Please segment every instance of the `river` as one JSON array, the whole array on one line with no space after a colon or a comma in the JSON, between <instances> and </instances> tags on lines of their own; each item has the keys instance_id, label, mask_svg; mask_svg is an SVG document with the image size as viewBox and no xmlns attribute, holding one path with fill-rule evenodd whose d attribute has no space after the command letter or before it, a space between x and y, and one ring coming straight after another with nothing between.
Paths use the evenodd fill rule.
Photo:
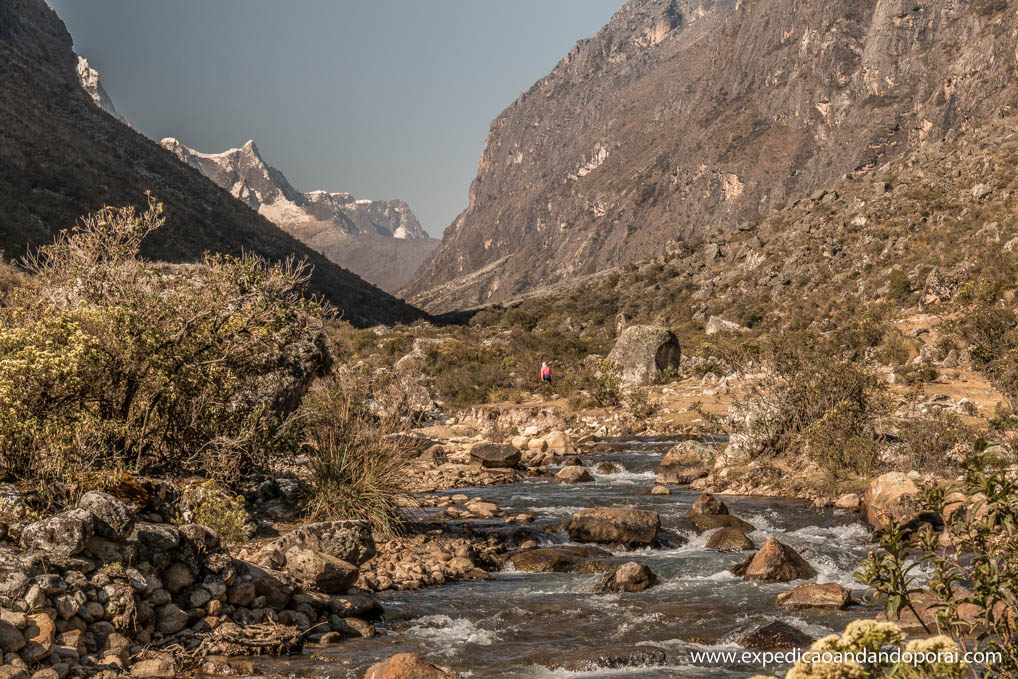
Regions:
<instances>
[{"instance_id":1,"label":"river","mask_svg":"<svg viewBox=\"0 0 1018 679\"><path fill-rule=\"evenodd\" d=\"M436 664L450 666L465 677L584 678L746 677L781 669L729 661L693 662L690 654L703 651L743 651L734 641L743 633L778 619L816 637L842 630L851 619L873 616L874 610L859 606L845 611L787 611L774 607L775 596L797 585L746 582L727 571L747 555L705 551L706 536L688 530L681 518L699 493L675 488L671 495L649 495L660 460L673 442L656 440L616 441L615 451L581 458L596 479L594 483L556 484L547 479L529 479L512 485L447 491L491 500L508 513L531 512L539 517L535 525L555 527L575 511L586 507L620 505L654 510L660 513L663 532L681 546L614 553L616 562L635 560L647 564L659 577L659 584L639 594L594 594L600 575L499 572L489 581L463 583L380 596L386 614L378 626L383 633L371 639L355 639L263 666L267 670L303 676L361 679L366 667L399 652L419 651ZM804 503L790 500L723 496L731 512L756 527L749 536L758 547L770 536L796 549L818 572L817 582L834 582L853 588L852 574L870 547L870 532L854 514L816 509ZM656 646L667 651L667 665L577 672L547 669L564 655L636 645ZM624 470L613 474L594 473L598 462L612 461ZM568 542L568 536L560 531L544 533L541 540L548 544Z\"/></svg>"}]
</instances>

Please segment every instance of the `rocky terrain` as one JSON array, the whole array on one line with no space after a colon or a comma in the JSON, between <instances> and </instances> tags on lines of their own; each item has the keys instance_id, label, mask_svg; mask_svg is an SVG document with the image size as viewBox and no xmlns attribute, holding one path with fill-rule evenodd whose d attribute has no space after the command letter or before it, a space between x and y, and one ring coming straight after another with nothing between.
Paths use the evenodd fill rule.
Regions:
<instances>
[{"instance_id":1,"label":"rocky terrain","mask_svg":"<svg viewBox=\"0 0 1018 679\"><path fill-rule=\"evenodd\" d=\"M1014 105L1015 14L1000 1L902 3L894 1L839 3L822 0L778 5L717 0L632 0L595 37L580 42L552 71L506 109L492 124L466 210L450 225L432 262L404 292L429 310L442 311L510 299L524 290L659 254L670 240L696 240L709 228L727 228L823 189L845 173L877 167L894 157L939 139L965 123L988 119Z\"/></svg>"},{"instance_id":2,"label":"rocky terrain","mask_svg":"<svg viewBox=\"0 0 1018 679\"><path fill-rule=\"evenodd\" d=\"M238 255L248 251L278 262L292 255L306 259L315 267L311 286L345 312L345 318L362 325L380 322L412 321L423 316L418 310L376 288L326 259L244 205L202 176L182 166L174 156L104 112L82 87L71 39L59 17L40 0L14 0L0 5L0 74L5 84L0 97L0 116L4 121L0 147L0 172L5 179L0 189L0 247L8 259L18 258L34 247L50 243L58 230L72 227L81 216L104 205L144 205L147 189L166 205L167 227L144 242L143 253L150 258L175 262L193 261L209 251Z\"/></svg>"},{"instance_id":3,"label":"rocky terrain","mask_svg":"<svg viewBox=\"0 0 1018 679\"><path fill-rule=\"evenodd\" d=\"M161 145L253 209L317 252L389 292L395 292L408 282L437 246L437 241L428 236L407 204L399 200L384 201L358 200L349 194L321 191L301 192L294 188L282 173L264 161L252 140L241 147L214 154L201 153L172 138L165 138Z\"/></svg>"}]
</instances>

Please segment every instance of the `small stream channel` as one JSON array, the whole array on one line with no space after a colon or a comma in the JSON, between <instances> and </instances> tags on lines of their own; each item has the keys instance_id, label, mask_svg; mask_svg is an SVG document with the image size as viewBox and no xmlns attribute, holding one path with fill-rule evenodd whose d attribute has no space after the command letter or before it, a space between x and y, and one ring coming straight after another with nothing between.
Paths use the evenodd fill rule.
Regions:
<instances>
[{"instance_id":1,"label":"small stream channel","mask_svg":"<svg viewBox=\"0 0 1018 679\"><path fill-rule=\"evenodd\" d=\"M640 594L595 594L601 575L501 572L488 582L466 582L414 592L393 593L379 597L386 612L376 638L347 640L336 646L306 651L304 656L273 662L265 670L302 676L360 679L367 667L398 652L419 651L436 664L451 666L465 677L582 677L586 678L745 677L781 669L725 663L691 663L690 652L743 650L733 642L742 634L772 620L782 620L816 637L842 630L850 620L874 615L874 610L858 607L841 612L780 610L774 606L775 596L797 584L747 583L727 571L747 555L705 551L706 536L687 530L682 517L699 493L682 489L665 496L648 495L662 456L674 442L659 440L615 440L615 451L581 458L592 474L599 462L612 461L625 470L614 474L595 474L595 483L556 484L546 479L529 479L513 485L447 491L491 500L508 513L529 511L539 517L536 523L554 526L584 507L623 505L660 512L663 531L687 540L679 547L616 552L616 562L635 560L647 564L659 577L658 585ZM819 572L817 582L836 582L853 589L852 574L870 547L868 530L854 515L816 509L798 501L724 496L731 513L750 522L757 529L748 536L758 545L771 536L798 550ZM574 672L546 668L567 654L647 644L667 650L666 666ZM546 544L566 543L569 537L563 532L543 533Z\"/></svg>"}]
</instances>

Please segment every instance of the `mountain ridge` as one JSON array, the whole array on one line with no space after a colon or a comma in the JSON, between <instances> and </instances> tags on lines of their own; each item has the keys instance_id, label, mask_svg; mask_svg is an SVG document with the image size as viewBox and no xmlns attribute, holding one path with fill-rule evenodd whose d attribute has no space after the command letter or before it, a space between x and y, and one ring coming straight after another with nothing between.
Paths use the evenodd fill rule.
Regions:
<instances>
[{"instance_id":1,"label":"mountain ridge","mask_svg":"<svg viewBox=\"0 0 1018 679\"><path fill-rule=\"evenodd\" d=\"M143 242L142 254L151 259L173 262L193 262L208 251L239 255L247 251L277 262L292 256L309 261L314 270L308 289L327 298L356 325L408 322L427 317L418 309L381 291L326 259L254 212L201 175L181 165L172 154L100 110L80 82L70 35L56 13L40 0L8 0L0 4L0 77L6 85L0 92L0 118L5 120L0 140L0 203L0 248L9 260L51 241L58 230L73 226L80 216L106 205L144 205L146 189L165 204L166 225Z\"/></svg>"},{"instance_id":2,"label":"mountain ridge","mask_svg":"<svg viewBox=\"0 0 1018 679\"><path fill-rule=\"evenodd\" d=\"M771 4L720 1L632 0L595 37L579 42L553 70L522 95L492 123L466 209L447 230L432 261L402 294L435 312L506 300L531 288L657 255L672 241L698 239L709 227L729 228L832 184L844 173L875 167L907 150L938 139L962 121L986 119L1009 110L1015 103L1016 16L999 0L958 3L949 0L850 2L800 0Z\"/></svg>"},{"instance_id":3,"label":"mountain ridge","mask_svg":"<svg viewBox=\"0 0 1018 679\"><path fill-rule=\"evenodd\" d=\"M287 232L333 261L388 291L394 292L410 281L411 277L430 255L439 242L427 234L408 205L402 200L377 201L357 199L350 194L319 190L304 192L293 187L283 173L266 162L253 140L219 153L203 153L169 136L160 142L161 146Z\"/></svg>"}]
</instances>

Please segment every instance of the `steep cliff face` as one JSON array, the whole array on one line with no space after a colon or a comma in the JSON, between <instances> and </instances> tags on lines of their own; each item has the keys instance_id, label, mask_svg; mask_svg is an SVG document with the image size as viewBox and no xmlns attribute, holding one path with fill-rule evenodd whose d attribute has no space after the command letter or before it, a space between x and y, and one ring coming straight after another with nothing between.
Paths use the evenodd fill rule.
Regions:
<instances>
[{"instance_id":1,"label":"steep cliff face","mask_svg":"<svg viewBox=\"0 0 1018 679\"><path fill-rule=\"evenodd\" d=\"M203 153L190 148L172 138L165 138L161 145L253 209L326 257L388 291L395 291L408 283L439 242L429 237L407 204L401 200L379 201L356 199L351 194L322 191L301 192L294 188L282 173L265 162L253 141L249 141L241 147L214 154Z\"/></svg>"},{"instance_id":2,"label":"steep cliff face","mask_svg":"<svg viewBox=\"0 0 1018 679\"><path fill-rule=\"evenodd\" d=\"M659 254L670 240L695 239L712 227L728 227L827 186L846 173L871 168L907 150L942 138L948 130L1004 112L1014 103L1018 19L1014 7L1003 0L785 0L764 3L741 0L631 0L593 39L581 41L555 68L493 121L470 193L469 207L450 226L432 262L404 292L430 310L445 310L507 299L527 289Z\"/></svg>"},{"instance_id":3,"label":"steep cliff face","mask_svg":"<svg viewBox=\"0 0 1018 679\"><path fill-rule=\"evenodd\" d=\"M105 205L145 204L145 190L151 190L166 206L167 226L150 236L141 247L146 257L173 262L192 261L208 251L238 254L246 250L276 261L292 256L307 258L314 268L311 287L342 309L347 319L359 324L403 321L408 322L423 316L418 310L385 293L319 255L229 195L204 176L182 165L173 155L97 108L79 80L77 58L71 48L71 39L59 17L40 0L2 0L0 8L0 127L0 248L8 259L22 255L30 248L50 242L57 230L73 226L79 216Z\"/></svg>"}]
</instances>

